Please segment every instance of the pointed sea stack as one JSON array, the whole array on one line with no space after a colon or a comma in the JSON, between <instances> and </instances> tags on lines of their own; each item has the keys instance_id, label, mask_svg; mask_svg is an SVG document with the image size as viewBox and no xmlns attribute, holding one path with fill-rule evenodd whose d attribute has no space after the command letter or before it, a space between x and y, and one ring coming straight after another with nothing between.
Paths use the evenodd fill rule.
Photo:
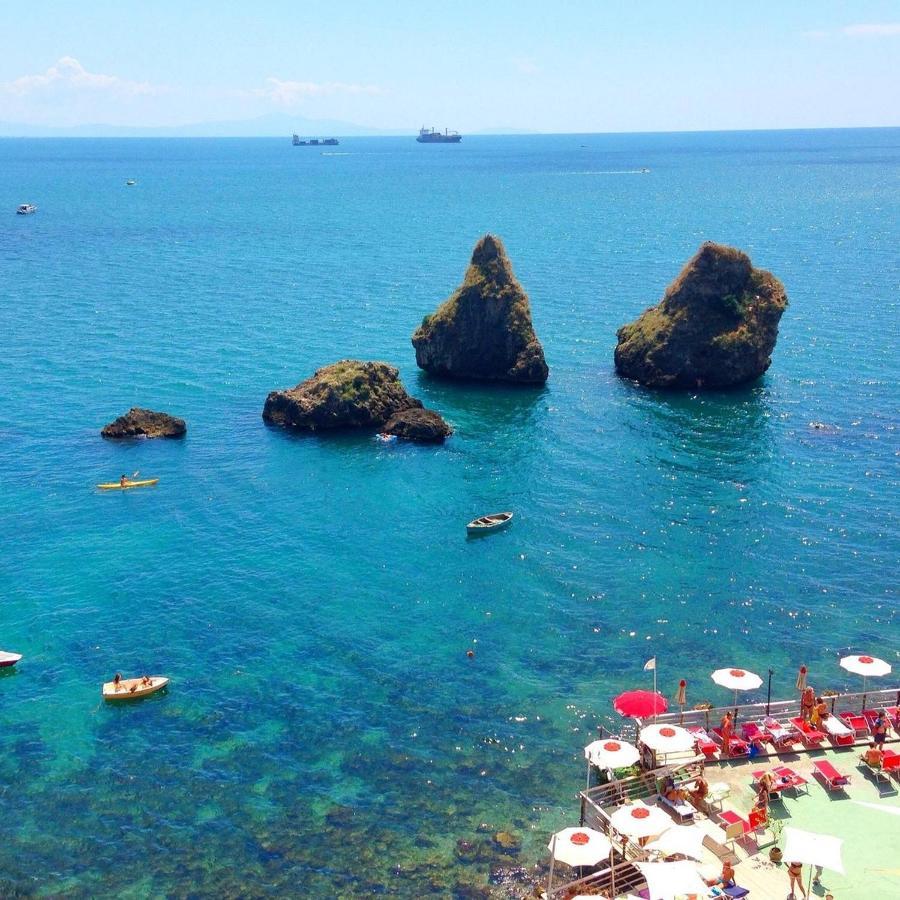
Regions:
<instances>
[{"instance_id":1,"label":"pointed sea stack","mask_svg":"<svg viewBox=\"0 0 900 900\"><path fill-rule=\"evenodd\" d=\"M380 428L398 413L410 410L422 410L422 403L407 393L400 380L398 369L383 362L364 362L356 360L343 360L315 371L313 376L289 390L271 392L267 397L262 415L264 420L270 424L311 431L345 428ZM431 415L444 422L435 412Z\"/></svg>"},{"instance_id":2,"label":"pointed sea stack","mask_svg":"<svg viewBox=\"0 0 900 900\"><path fill-rule=\"evenodd\" d=\"M462 285L432 315L426 316L411 338L419 367L434 375L463 379L491 380L527 384L542 384L547 380L549 372L540 343L533 328L528 297L517 280L500 239L488 233L476 245Z\"/></svg>"},{"instance_id":3,"label":"pointed sea stack","mask_svg":"<svg viewBox=\"0 0 900 900\"><path fill-rule=\"evenodd\" d=\"M619 375L654 388L725 388L755 380L768 369L777 338L779 321L788 303L783 284L769 272L753 267L748 256L740 250L706 241L667 289L660 303L648 309L636 321L619 328L614 364Z\"/></svg>"}]
</instances>

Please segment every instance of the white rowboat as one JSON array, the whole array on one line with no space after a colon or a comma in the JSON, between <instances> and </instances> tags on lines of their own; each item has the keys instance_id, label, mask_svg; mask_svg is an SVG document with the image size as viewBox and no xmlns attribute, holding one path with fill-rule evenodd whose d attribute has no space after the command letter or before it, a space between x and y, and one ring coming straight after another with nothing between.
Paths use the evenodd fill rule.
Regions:
<instances>
[{"instance_id":1,"label":"white rowboat","mask_svg":"<svg viewBox=\"0 0 900 900\"><path fill-rule=\"evenodd\" d=\"M146 682L141 678L121 679L117 686L114 681L104 683L102 687L102 696L105 701L124 701L144 698L161 690L169 684L169 678L160 676L151 676Z\"/></svg>"},{"instance_id":2,"label":"white rowboat","mask_svg":"<svg viewBox=\"0 0 900 900\"><path fill-rule=\"evenodd\" d=\"M17 662L21 660L22 656L23 655L4 651L0 651L0 667L9 667L14 666Z\"/></svg>"},{"instance_id":3,"label":"white rowboat","mask_svg":"<svg viewBox=\"0 0 900 900\"><path fill-rule=\"evenodd\" d=\"M502 513L491 514L479 517L467 524L467 533L471 535L483 534L506 527L511 521L513 517L513 512L500 512Z\"/></svg>"}]
</instances>

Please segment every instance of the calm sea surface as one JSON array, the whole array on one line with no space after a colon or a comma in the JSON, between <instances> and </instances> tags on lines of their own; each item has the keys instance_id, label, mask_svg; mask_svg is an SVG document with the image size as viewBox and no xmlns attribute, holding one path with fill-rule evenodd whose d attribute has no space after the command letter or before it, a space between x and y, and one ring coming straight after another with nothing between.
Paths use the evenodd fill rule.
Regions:
<instances>
[{"instance_id":1,"label":"calm sea surface","mask_svg":"<svg viewBox=\"0 0 900 900\"><path fill-rule=\"evenodd\" d=\"M448 896L487 882L492 852L465 866L453 858L457 839L483 841L482 822L522 837L521 861L534 862L553 828L576 822L583 748L600 725L615 726L609 699L623 687L650 684L640 666L656 654L664 693L688 678L688 703L727 700L708 673L730 663L774 674L773 693L787 696L804 661L817 688L859 685L836 665L839 653L868 651L900 663L897 615L900 232L900 129L679 135L465 138L460 146L418 146L411 138L346 139L336 148L291 148L289 140L2 140L0 157L0 648L26 654L17 669L0 677L0 894L79 896ZM617 380L611 367L616 328L653 303L705 238L737 245L785 282L790 299L770 373L736 393L658 395ZM542 391L438 383L417 371L409 335L461 279L475 240L489 230L501 235L530 300L552 375ZM377 444L368 434L304 437L266 428L260 416L265 396L344 356L393 362L412 393L443 413L457 431L442 449ZM117 444L100 439L99 428L134 404L186 417L187 439ZM171 675L169 694L125 709L102 706L98 687L116 671ZM463 525L477 513L515 509L514 527L488 539L467 542ZM134 471L161 478L157 489L104 495L92 486ZM13 215L20 202L39 204L36 216Z\"/></svg>"}]
</instances>

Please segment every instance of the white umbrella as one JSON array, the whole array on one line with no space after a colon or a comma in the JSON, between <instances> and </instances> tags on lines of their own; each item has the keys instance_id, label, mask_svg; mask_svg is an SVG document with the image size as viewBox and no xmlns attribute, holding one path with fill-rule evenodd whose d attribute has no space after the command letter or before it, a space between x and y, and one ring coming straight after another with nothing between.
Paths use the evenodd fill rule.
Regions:
<instances>
[{"instance_id":1,"label":"white umbrella","mask_svg":"<svg viewBox=\"0 0 900 900\"><path fill-rule=\"evenodd\" d=\"M695 825L673 825L656 838L646 845L646 849L656 851L665 856L680 854L700 861L703 857L703 841L705 836L703 831Z\"/></svg>"},{"instance_id":2,"label":"white umbrella","mask_svg":"<svg viewBox=\"0 0 900 900\"><path fill-rule=\"evenodd\" d=\"M693 748L695 739L687 730L680 726L661 724L655 724L644 727L640 732L640 741L656 752L666 753L686 751Z\"/></svg>"},{"instance_id":3,"label":"white umbrella","mask_svg":"<svg viewBox=\"0 0 900 900\"><path fill-rule=\"evenodd\" d=\"M653 863L636 862L635 864L647 882L650 900L673 900L677 897L694 895L705 898L709 892L709 888L698 873L696 863L688 861Z\"/></svg>"},{"instance_id":4,"label":"white umbrella","mask_svg":"<svg viewBox=\"0 0 900 900\"><path fill-rule=\"evenodd\" d=\"M863 709L865 709L865 703L866 681L868 677L878 677L888 674L892 671L891 665L885 661L868 655L855 655L844 657L840 661L840 666L849 672L863 676Z\"/></svg>"},{"instance_id":5,"label":"white umbrella","mask_svg":"<svg viewBox=\"0 0 900 900\"><path fill-rule=\"evenodd\" d=\"M553 835L548 845L551 852L551 864L549 873L547 894L551 893L555 862L558 860L572 866L593 866L611 854L612 846L606 835L593 829L580 827L576 828L572 827L563 830Z\"/></svg>"},{"instance_id":6,"label":"white umbrella","mask_svg":"<svg viewBox=\"0 0 900 900\"><path fill-rule=\"evenodd\" d=\"M607 858L611 850L611 843L604 833L585 827L571 827L554 834L548 846L556 860L572 866L592 866Z\"/></svg>"},{"instance_id":7,"label":"white umbrella","mask_svg":"<svg viewBox=\"0 0 900 900\"><path fill-rule=\"evenodd\" d=\"M610 817L611 826L618 832L631 838L641 838L660 834L667 828L672 825L672 820L668 815L657 807L638 802L633 804L620 806Z\"/></svg>"},{"instance_id":8,"label":"white umbrella","mask_svg":"<svg viewBox=\"0 0 900 900\"><path fill-rule=\"evenodd\" d=\"M734 691L734 705L737 706L737 692L741 690L753 690L760 687L762 683L761 677L747 670L739 668L726 668L717 670L711 675L713 681L719 685Z\"/></svg>"},{"instance_id":9,"label":"white umbrella","mask_svg":"<svg viewBox=\"0 0 900 900\"><path fill-rule=\"evenodd\" d=\"M804 863L814 866L822 866L844 875L842 860L842 840L833 836L809 832L789 826L783 830L784 840L783 855L784 861ZM809 893L809 882L812 876L811 868L806 892Z\"/></svg>"},{"instance_id":10,"label":"white umbrella","mask_svg":"<svg viewBox=\"0 0 900 900\"><path fill-rule=\"evenodd\" d=\"M639 760L640 754L637 748L631 744L616 738L596 740L584 748L585 757L592 765L611 769L622 768L632 765Z\"/></svg>"}]
</instances>

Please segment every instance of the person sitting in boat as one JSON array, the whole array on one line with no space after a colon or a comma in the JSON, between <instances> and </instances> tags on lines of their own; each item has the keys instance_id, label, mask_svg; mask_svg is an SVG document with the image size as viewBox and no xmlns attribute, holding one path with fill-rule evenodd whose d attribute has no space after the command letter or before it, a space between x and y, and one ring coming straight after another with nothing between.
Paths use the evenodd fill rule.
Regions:
<instances>
[{"instance_id":1,"label":"person sitting in boat","mask_svg":"<svg viewBox=\"0 0 900 900\"><path fill-rule=\"evenodd\" d=\"M116 691L120 690L121 686L122 678L121 673L117 672L114 677L113 682L114 686L114 690Z\"/></svg>"},{"instance_id":2,"label":"person sitting in boat","mask_svg":"<svg viewBox=\"0 0 900 900\"><path fill-rule=\"evenodd\" d=\"M150 677L144 674L141 679L141 687L148 687L152 685L152 681Z\"/></svg>"},{"instance_id":3,"label":"person sitting in boat","mask_svg":"<svg viewBox=\"0 0 900 900\"><path fill-rule=\"evenodd\" d=\"M127 484L127 476L123 473L120 478L120 487L124 488Z\"/></svg>"}]
</instances>

